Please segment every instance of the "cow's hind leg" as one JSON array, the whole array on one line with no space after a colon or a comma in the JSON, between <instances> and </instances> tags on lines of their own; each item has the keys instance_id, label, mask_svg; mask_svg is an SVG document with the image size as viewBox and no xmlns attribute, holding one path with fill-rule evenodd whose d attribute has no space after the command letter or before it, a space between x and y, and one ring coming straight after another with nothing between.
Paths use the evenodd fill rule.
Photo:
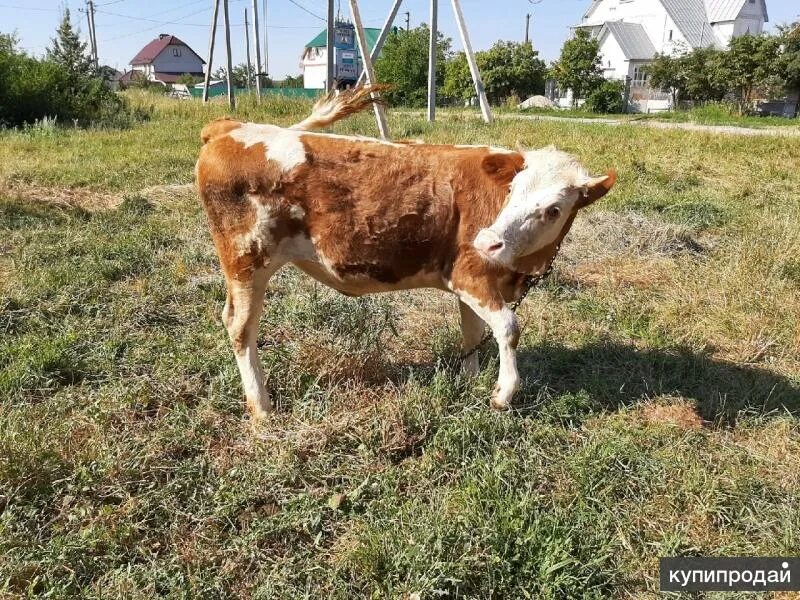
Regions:
<instances>
[{"instance_id":1,"label":"cow's hind leg","mask_svg":"<svg viewBox=\"0 0 800 600\"><path fill-rule=\"evenodd\" d=\"M473 351L471 355L465 358L463 366L464 372L470 376L474 376L478 374L480 365L479 360L479 350L477 347L481 340L487 324L466 304L459 299L459 306L462 336L462 348L463 352L468 352Z\"/></svg>"},{"instance_id":2,"label":"cow's hind leg","mask_svg":"<svg viewBox=\"0 0 800 600\"><path fill-rule=\"evenodd\" d=\"M264 380L264 376L257 350L258 325L263 309L264 298L268 282L278 267L271 265L241 272L232 277L227 277L227 298L222 313L222 318L231 340L242 382L242 385L248 408L253 419L260 419L273 409Z\"/></svg>"}]
</instances>

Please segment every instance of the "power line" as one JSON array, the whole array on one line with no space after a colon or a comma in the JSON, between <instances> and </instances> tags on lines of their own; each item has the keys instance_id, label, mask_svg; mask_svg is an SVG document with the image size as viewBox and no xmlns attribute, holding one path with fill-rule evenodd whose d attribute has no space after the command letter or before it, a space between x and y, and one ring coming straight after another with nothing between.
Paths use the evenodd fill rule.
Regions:
<instances>
[{"instance_id":1,"label":"power line","mask_svg":"<svg viewBox=\"0 0 800 600\"><path fill-rule=\"evenodd\" d=\"M300 4L295 0L289 0L289 3L290 2L296 6L310 15L324 22L328 21L324 18L312 12L312 11Z\"/></svg>"}]
</instances>

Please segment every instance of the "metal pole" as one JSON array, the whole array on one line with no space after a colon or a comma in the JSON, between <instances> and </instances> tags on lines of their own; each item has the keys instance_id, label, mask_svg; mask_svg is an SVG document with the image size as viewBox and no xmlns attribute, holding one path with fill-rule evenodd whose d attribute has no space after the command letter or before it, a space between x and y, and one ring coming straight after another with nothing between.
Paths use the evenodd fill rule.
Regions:
<instances>
[{"instance_id":1,"label":"metal pole","mask_svg":"<svg viewBox=\"0 0 800 600\"><path fill-rule=\"evenodd\" d=\"M380 34L370 55L371 62L374 62L378 57L387 38L402 2L402 0L394 0L392 8L384 24ZM360 84L366 79L366 72L364 69L358 78L357 85Z\"/></svg>"},{"instance_id":2,"label":"metal pole","mask_svg":"<svg viewBox=\"0 0 800 600\"><path fill-rule=\"evenodd\" d=\"M406 17L406 31L409 32L410 30L410 12L407 12L405 13Z\"/></svg>"},{"instance_id":3,"label":"metal pole","mask_svg":"<svg viewBox=\"0 0 800 600\"><path fill-rule=\"evenodd\" d=\"M327 23L326 57L327 63L327 69L326 90L329 91L333 89L334 85L335 73L334 69L335 61L334 37L335 31L334 8L334 0L328 0Z\"/></svg>"},{"instance_id":4,"label":"metal pole","mask_svg":"<svg viewBox=\"0 0 800 600\"><path fill-rule=\"evenodd\" d=\"M230 24L230 19L228 7L228 0L222 0L223 4L223 10L225 25L225 36L227 55L227 89L229 106L231 110L235 110L235 104L234 91L232 77L232 54L231 47Z\"/></svg>"},{"instance_id":5,"label":"metal pole","mask_svg":"<svg viewBox=\"0 0 800 600\"><path fill-rule=\"evenodd\" d=\"M438 0L431 0L430 11L430 28L429 51L428 88L428 110L427 117L430 122L434 121L436 109L435 105L436 99L436 70L437 54L438 12Z\"/></svg>"},{"instance_id":6,"label":"metal pole","mask_svg":"<svg viewBox=\"0 0 800 600\"><path fill-rule=\"evenodd\" d=\"M264 0L264 72L269 78L269 36L267 32L267 0Z\"/></svg>"},{"instance_id":7,"label":"metal pole","mask_svg":"<svg viewBox=\"0 0 800 600\"><path fill-rule=\"evenodd\" d=\"M262 68L260 46L260 40L258 20L258 15L257 0L253 0L252 4L253 14L253 36L255 45L256 63L256 76L255 80L257 101L260 103L261 97L261 84Z\"/></svg>"},{"instance_id":8,"label":"metal pole","mask_svg":"<svg viewBox=\"0 0 800 600\"><path fill-rule=\"evenodd\" d=\"M206 66L206 71L204 80L203 99L204 104L208 102L208 95L211 73L217 25L220 0L214 0L214 6L208 52L208 58Z\"/></svg>"},{"instance_id":9,"label":"metal pole","mask_svg":"<svg viewBox=\"0 0 800 600\"><path fill-rule=\"evenodd\" d=\"M475 58L468 34L463 14L459 0L451 0L459 31L462 41L480 104L484 120L488 123L492 122L492 114L486 97L485 90Z\"/></svg>"},{"instance_id":10,"label":"metal pole","mask_svg":"<svg viewBox=\"0 0 800 600\"><path fill-rule=\"evenodd\" d=\"M372 62L369 51L358 6L358 0L349 0L352 15L355 27L357 39L364 66L364 70L368 84L375 82L375 77ZM373 105L377 123L382 139L389 139L389 132L384 111L382 105L375 103ZM371 98L375 99L377 96L373 93Z\"/></svg>"}]
</instances>

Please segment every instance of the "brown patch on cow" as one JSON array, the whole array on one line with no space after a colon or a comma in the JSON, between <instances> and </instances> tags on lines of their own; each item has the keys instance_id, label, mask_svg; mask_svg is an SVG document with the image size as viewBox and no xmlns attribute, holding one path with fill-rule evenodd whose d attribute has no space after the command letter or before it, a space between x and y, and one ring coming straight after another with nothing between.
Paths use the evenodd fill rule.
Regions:
<instances>
[{"instance_id":1,"label":"brown patch on cow","mask_svg":"<svg viewBox=\"0 0 800 600\"><path fill-rule=\"evenodd\" d=\"M283 195L283 183L291 178L291 174L284 174L278 164L266 159L266 149L263 143L254 144L248 147L226 135L218 134L202 148L196 170L198 190L208 217L209 226L225 272L230 277L261 265L268 260L268 256L259 253L252 245L249 252L242 252L238 242L255 228L257 219L255 202L267 207L275 223L268 232L275 243L304 231L303 221L293 218L291 211L292 206ZM232 129L231 122L225 121L210 124ZM295 201L303 209L302 199Z\"/></svg>"},{"instance_id":2,"label":"brown patch on cow","mask_svg":"<svg viewBox=\"0 0 800 600\"><path fill-rule=\"evenodd\" d=\"M645 404L636 411L643 421L650 424L671 425L682 429L693 430L700 430L703 426L703 420L699 415L695 406L686 402L680 401L673 404L649 403Z\"/></svg>"},{"instance_id":3,"label":"brown patch on cow","mask_svg":"<svg viewBox=\"0 0 800 600\"><path fill-rule=\"evenodd\" d=\"M241 127L242 123L229 117L222 117L208 123L201 131L201 140L204 145L218 136L225 135L234 129Z\"/></svg>"},{"instance_id":4,"label":"brown patch on cow","mask_svg":"<svg viewBox=\"0 0 800 600\"><path fill-rule=\"evenodd\" d=\"M514 178L524 167L524 158L519 152L499 153L493 153L491 152L483 158L481 165L482 170L499 185L506 187L510 186Z\"/></svg>"},{"instance_id":5,"label":"brown patch on cow","mask_svg":"<svg viewBox=\"0 0 800 600\"><path fill-rule=\"evenodd\" d=\"M442 273L446 278L457 254L462 263L452 270L479 277L490 269L472 248L471 243L480 228L488 225L496 215L508 192L475 167L489 152L486 148L449 148L422 146L402 146L313 135L302 135L309 163L300 166L296 183L284 186L288 199L305 199L309 232L317 250L340 278L367 278L390 284L426 273ZM486 286L484 281L473 295L479 297Z\"/></svg>"}]
</instances>

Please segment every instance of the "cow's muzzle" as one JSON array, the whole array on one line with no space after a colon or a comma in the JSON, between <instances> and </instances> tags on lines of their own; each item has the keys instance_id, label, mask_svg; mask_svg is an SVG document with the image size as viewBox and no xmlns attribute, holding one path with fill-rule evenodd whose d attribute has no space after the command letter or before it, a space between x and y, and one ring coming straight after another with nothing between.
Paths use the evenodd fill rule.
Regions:
<instances>
[{"instance_id":1,"label":"cow's muzzle","mask_svg":"<svg viewBox=\"0 0 800 600\"><path fill-rule=\"evenodd\" d=\"M473 243L474 247L485 257L494 260L501 260L506 244L495 232L490 229L482 229L476 237Z\"/></svg>"}]
</instances>

